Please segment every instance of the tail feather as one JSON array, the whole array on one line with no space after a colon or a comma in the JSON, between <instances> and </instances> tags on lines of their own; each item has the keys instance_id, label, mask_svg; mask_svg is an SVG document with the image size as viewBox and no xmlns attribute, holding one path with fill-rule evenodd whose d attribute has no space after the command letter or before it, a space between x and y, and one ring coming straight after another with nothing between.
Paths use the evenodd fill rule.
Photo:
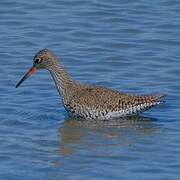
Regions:
<instances>
[{"instance_id":1,"label":"tail feather","mask_svg":"<svg viewBox=\"0 0 180 180\"><path fill-rule=\"evenodd\" d=\"M152 94L150 95L144 95L138 96L136 100L136 104L133 109L134 109L134 112L139 113L137 112L142 112L147 110L154 106L161 104L165 102L164 99L164 97L167 95L163 94Z\"/></svg>"},{"instance_id":2,"label":"tail feather","mask_svg":"<svg viewBox=\"0 0 180 180\"><path fill-rule=\"evenodd\" d=\"M152 98L151 102L155 102L153 103L157 102L157 104L161 104L165 102L164 97L165 99L166 94L154 94L149 96L152 96Z\"/></svg>"},{"instance_id":3,"label":"tail feather","mask_svg":"<svg viewBox=\"0 0 180 180\"><path fill-rule=\"evenodd\" d=\"M164 94L162 94L158 93L160 94L155 94L143 95L138 97L141 102L141 100L147 102L151 102L162 101L163 99L166 95Z\"/></svg>"},{"instance_id":4,"label":"tail feather","mask_svg":"<svg viewBox=\"0 0 180 180\"><path fill-rule=\"evenodd\" d=\"M168 95L160 93L158 94L152 94L153 97L157 100L159 100L167 96Z\"/></svg>"}]
</instances>

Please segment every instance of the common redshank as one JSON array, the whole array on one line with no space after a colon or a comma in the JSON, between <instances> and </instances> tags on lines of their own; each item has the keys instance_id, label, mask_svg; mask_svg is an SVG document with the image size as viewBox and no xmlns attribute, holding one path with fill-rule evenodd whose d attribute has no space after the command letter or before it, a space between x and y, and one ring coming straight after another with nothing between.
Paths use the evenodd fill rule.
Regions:
<instances>
[{"instance_id":1,"label":"common redshank","mask_svg":"<svg viewBox=\"0 0 180 180\"><path fill-rule=\"evenodd\" d=\"M87 120L109 120L129 116L136 115L140 113L145 111L153 106L161 104L163 101L164 94L158 94L138 95L121 92L109 88L103 87L87 84L83 84L77 81L73 80L53 52L48 49L42 49L35 55L33 61L33 65L30 69L18 83L16 86L16 88L25 80L31 75L39 69L43 69L44 68L48 70L53 78L58 91L62 99L65 108L70 115L76 118L79 118Z\"/></svg>"}]
</instances>

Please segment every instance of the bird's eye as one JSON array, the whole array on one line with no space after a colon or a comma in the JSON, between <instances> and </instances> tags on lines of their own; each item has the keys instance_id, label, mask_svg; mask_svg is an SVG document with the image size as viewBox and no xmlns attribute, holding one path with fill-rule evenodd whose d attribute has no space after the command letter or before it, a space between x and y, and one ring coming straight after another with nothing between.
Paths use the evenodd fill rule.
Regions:
<instances>
[{"instance_id":1,"label":"bird's eye","mask_svg":"<svg viewBox=\"0 0 180 180\"><path fill-rule=\"evenodd\" d=\"M38 57L36 60L35 58L35 63L40 63L40 59Z\"/></svg>"}]
</instances>

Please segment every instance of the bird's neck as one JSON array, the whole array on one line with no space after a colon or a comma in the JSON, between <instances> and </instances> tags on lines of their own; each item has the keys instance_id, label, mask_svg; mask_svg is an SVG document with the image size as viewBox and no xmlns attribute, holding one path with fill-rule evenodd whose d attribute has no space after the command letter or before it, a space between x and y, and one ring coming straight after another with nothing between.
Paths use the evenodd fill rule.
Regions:
<instances>
[{"instance_id":1,"label":"bird's neck","mask_svg":"<svg viewBox=\"0 0 180 180\"><path fill-rule=\"evenodd\" d=\"M65 69L63 65L57 61L54 65L47 69L50 71L50 72L53 78L56 85L58 91L61 96L62 96L63 100L66 98L67 98L70 87L72 86L74 82L70 75L68 73Z\"/></svg>"}]
</instances>

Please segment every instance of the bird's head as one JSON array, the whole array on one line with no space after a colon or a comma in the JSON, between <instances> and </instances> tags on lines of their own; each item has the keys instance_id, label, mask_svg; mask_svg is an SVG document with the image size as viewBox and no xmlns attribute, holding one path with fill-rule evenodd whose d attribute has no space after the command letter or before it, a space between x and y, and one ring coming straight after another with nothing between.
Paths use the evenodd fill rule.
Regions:
<instances>
[{"instance_id":1,"label":"bird's head","mask_svg":"<svg viewBox=\"0 0 180 180\"><path fill-rule=\"evenodd\" d=\"M48 49L43 49L41 50L37 53L35 55L33 59L33 65L23 77L18 83L17 82L16 88L24 81L30 76L34 73L39 69L43 68L50 69L57 61L57 60L53 53Z\"/></svg>"},{"instance_id":2,"label":"bird's head","mask_svg":"<svg viewBox=\"0 0 180 180\"><path fill-rule=\"evenodd\" d=\"M35 55L33 59L33 66L38 69L43 68L51 68L52 65L56 63L56 58L52 52L48 49L43 49L41 50L37 53Z\"/></svg>"}]
</instances>

